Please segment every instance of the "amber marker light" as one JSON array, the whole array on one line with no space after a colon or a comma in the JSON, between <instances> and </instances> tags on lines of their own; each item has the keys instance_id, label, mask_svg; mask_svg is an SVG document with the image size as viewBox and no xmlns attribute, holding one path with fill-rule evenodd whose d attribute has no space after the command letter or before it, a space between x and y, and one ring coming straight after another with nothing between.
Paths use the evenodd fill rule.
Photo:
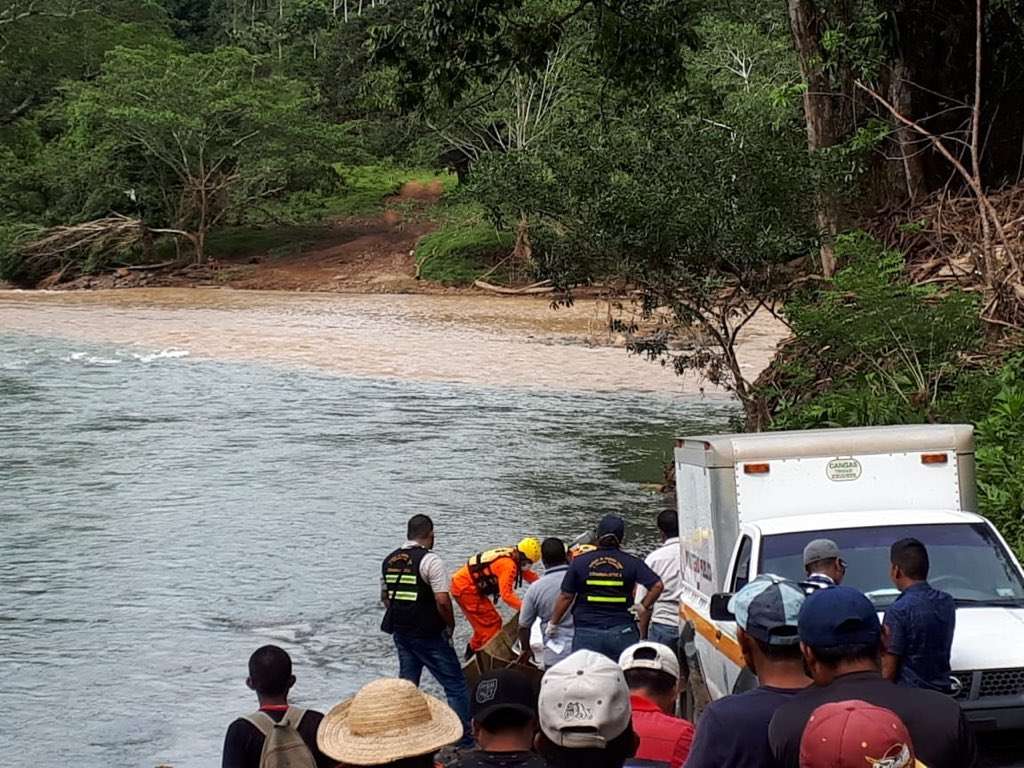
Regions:
<instances>
[{"instance_id":1,"label":"amber marker light","mask_svg":"<svg viewBox=\"0 0 1024 768\"><path fill-rule=\"evenodd\" d=\"M754 463L752 464L744 464L744 473L749 475L764 474L768 474L770 470L770 467L768 463Z\"/></svg>"},{"instance_id":2,"label":"amber marker light","mask_svg":"<svg viewBox=\"0 0 1024 768\"><path fill-rule=\"evenodd\" d=\"M948 464L948 453L933 453L931 454L921 454L921 461L923 465L939 465Z\"/></svg>"}]
</instances>

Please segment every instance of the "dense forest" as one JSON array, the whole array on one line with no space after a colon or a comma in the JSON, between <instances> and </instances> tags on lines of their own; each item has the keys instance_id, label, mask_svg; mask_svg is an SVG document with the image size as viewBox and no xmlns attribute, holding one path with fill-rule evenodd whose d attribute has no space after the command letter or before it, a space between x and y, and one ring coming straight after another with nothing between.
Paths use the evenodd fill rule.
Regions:
<instances>
[{"instance_id":1,"label":"dense forest","mask_svg":"<svg viewBox=\"0 0 1024 768\"><path fill-rule=\"evenodd\" d=\"M499 271L508 280L552 286L556 303L569 302L581 286L598 286L627 309L613 322L636 354L703 375L737 395L747 429L965 420L978 424L981 502L1019 551L1024 547L1024 357L1019 350L1024 312L1024 7L1022 0L777 0L212 0L0 0L0 277L18 285L46 284L121 264L213 259L234 233L269 232L371 207L405 178L437 178L446 191L436 230L421 242L423 277L456 283ZM736 355L736 336L757 312L774 312L793 334L759 381L746 380Z\"/></svg>"}]
</instances>

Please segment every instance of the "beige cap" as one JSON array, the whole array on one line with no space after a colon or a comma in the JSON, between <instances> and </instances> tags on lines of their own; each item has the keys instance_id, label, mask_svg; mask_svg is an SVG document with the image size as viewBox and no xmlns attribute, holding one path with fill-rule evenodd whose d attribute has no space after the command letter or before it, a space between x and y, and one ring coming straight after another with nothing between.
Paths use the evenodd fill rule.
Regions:
<instances>
[{"instance_id":1,"label":"beige cap","mask_svg":"<svg viewBox=\"0 0 1024 768\"><path fill-rule=\"evenodd\" d=\"M666 646L660 643L644 641L631 646L622 653L619 659L619 665L624 672L633 669L649 669L663 672L678 680L680 676L680 665L674 652Z\"/></svg>"},{"instance_id":2,"label":"beige cap","mask_svg":"<svg viewBox=\"0 0 1024 768\"><path fill-rule=\"evenodd\" d=\"M446 704L422 692L409 681L385 678L367 684L353 697L332 708L324 717L317 731L317 743L321 752L336 760L349 765L375 765L434 752L459 740L463 734L463 726L455 712Z\"/></svg>"},{"instance_id":3,"label":"beige cap","mask_svg":"<svg viewBox=\"0 0 1024 768\"><path fill-rule=\"evenodd\" d=\"M631 707L628 688L621 668L604 655L587 650L580 650L548 669L542 680L538 706L540 729L553 744L569 748L603 748L611 741L623 734L631 725Z\"/></svg>"}]
</instances>

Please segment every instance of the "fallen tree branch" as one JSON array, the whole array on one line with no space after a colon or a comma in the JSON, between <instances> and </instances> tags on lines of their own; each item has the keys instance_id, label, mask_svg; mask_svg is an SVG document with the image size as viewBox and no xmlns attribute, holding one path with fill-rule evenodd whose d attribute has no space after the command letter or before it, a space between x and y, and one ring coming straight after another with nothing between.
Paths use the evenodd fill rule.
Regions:
<instances>
[{"instance_id":1,"label":"fallen tree branch","mask_svg":"<svg viewBox=\"0 0 1024 768\"><path fill-rule=\"evenodd\" d=\"M548 280L543 281L526 286L514 288L495 285L479 279L474 281L474 286L495 293L503 295L534 295L551 293L555 290Z\"/></svg>"}]
</instances>

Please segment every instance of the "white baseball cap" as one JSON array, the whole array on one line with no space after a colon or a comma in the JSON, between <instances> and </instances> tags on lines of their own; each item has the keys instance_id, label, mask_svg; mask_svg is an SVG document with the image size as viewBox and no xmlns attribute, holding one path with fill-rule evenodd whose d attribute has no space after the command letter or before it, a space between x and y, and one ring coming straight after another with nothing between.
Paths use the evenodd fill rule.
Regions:
<instances>
[{"instance_id":1,"label":"white baseball cap","mask_svg":"<svg viewBox=\"0 0 1024 768\"><path fill-rule=\"evenodd\" d=\"M538 704L539 724L543 733L553 744L568 748L605 748L609 742L622 735L631 725L631 708L628 688L621 668L604 655L587 650L580 650L548 669L542 680Z\"/></svg>"},{"instance_id":2,"label":"white baseball cap","mask_svg":"<svg viewBox=\"0 0 1024 768\"><path fill-rule=\"evenodd\" d=\"M619 659L619 665L624 672L633 669L649 669L663 672L678 680L680 676L680 666L675 654L672 650L663 644L644 641L631 646L622 653Z\"/></svg>"}]
</instances>

